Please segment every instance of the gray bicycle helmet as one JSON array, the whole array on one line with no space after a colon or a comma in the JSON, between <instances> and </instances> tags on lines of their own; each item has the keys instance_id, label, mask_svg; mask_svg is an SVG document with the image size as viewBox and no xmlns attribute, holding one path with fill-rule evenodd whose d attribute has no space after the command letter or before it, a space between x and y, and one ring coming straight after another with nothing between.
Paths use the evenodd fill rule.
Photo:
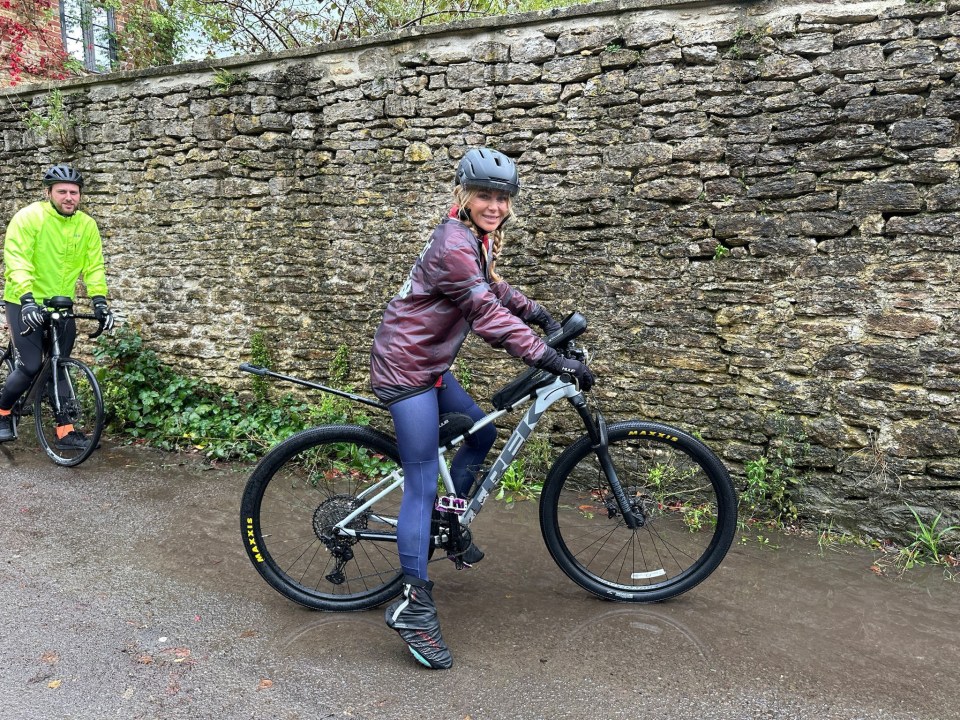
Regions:
<instances>
[{"instance_id":1,"label":"gray bicycle helmet","mask_svg":"<svg viewBox=\"0 0 960 720\"><path fill-rule=\"evenodd\" d=\"M49 187L57 183L70 183L75 184L82 189L83 185L83 178L80 172L68 165L64 164L59 164L50 168L44 173L43 180L43 185Z\"/></svg>"},{"instance_id":2,"label":"gray bicycle helmet","mask_svg":"<svg viewBox=\"0 0 960 720\"><path fill-rule=\"evenodd\" d=\"M498 151L487 148L475 148L468 151L460 161L456 171L455 184L467 187L477 187L503 191L512 196L518 195L520 187L518 172L514 161Z\"/></svg>"}]
</instances>

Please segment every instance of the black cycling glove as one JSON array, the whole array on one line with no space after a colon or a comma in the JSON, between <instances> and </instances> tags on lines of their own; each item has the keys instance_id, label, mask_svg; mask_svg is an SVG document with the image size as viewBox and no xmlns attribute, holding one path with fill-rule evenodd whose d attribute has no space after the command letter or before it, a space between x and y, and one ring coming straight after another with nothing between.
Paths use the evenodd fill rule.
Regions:
<instances>
[{"instance_id":1,"label":"black cycling glove","mask_svg":"<svg viewBox=\"0 0 960 720\"><path fill-rule=\"evenodd\" d=\"M564 357L548 346L546 350L536 364L537 367L556 375L566 374L575 378L580 390L588 391L595 383L595 377L587 365L577 360Z\"/></svg>"},{"instance_id":2,"label":"black cycling glove","mask_svg":"<svg viewBox=\"0 0 960 720\"><path fill-rule=\"evenodd\" d=\"M21 323L31 330L39 330L43 328L45 323L45 316L42 310L36 303L32 293L26 293L20 298L21 310Z\"/></svg>"},{"instance_id":3,"label":"black cycling glove","mask_svg":"<svg viewBox=\"0 0 960 720\"><path fill-rule=\"evenodd\" d=\"M546 335L550 336L562 329L562 326L556 321L552 317L542 306L537 305L536 311L529 317L527 321L535 324L541 327Z\"/></svg>"},{"instance_id":4,"label":"black cycling glove","mask_svg":"<svg viewBox=\"0 0 960 720\"><path fill-rule=\"evenodd\" d=\"M114 328L115 321L114 317L107 304L105 296L97 296L92 297L93 308L93 312L96 318L101 324L104 330L108 331Z\"/></svg>"}]
</instances>

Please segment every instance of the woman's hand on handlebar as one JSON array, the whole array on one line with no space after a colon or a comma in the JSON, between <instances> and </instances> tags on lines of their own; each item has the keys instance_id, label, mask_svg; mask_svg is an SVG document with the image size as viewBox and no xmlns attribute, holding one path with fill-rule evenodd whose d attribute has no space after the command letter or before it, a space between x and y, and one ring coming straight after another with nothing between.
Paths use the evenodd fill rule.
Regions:
<instances>
[{"instance_id":1,"label":"woman's hand on handlebar","mask_svg":"<svg viewBox=\"0 0 960 720\"><path fill-rule=\"evenodd\" d=\"M581 390L588 391L595 383L595 377L587 365L575 359L565 357L548 347L536 365L540 368L556 375L568 375L574 378Z\"/></svg>"}]
</instances>

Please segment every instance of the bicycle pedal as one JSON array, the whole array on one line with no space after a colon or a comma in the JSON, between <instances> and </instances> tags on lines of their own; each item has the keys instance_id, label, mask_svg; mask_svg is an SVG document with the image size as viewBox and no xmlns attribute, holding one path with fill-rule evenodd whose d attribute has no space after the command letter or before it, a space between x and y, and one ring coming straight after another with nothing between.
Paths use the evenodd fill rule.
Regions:
<instances>
[{"instance_id":1,"label":"bicycle pedal","mask_svg":"<svg viewBox=\"0 0 960 720\"><path fill-rule=\"evenodd\" d=\"M438 497L435 509L440 512L453 513L460 515L464 514L467 506L466 499L450 495L446 495Z\"/></svg>"},{"instance_id":2,"label":"bicycle pedal","mask_svg":"<svg viewBox=\"0 0 960 720\"><path fill-rule=\"evenodd\" d=\"M473 565L464 561L460 555L448 554L446 558L454 563L457 570L472 569Z\"/></svg>"}]
</instances>

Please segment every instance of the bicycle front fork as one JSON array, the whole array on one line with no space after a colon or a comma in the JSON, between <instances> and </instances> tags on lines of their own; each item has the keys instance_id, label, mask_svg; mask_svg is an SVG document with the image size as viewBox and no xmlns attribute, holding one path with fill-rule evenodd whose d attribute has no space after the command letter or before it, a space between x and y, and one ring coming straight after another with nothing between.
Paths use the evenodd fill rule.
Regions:
<instances>
[{"instance_id":1,"label":"bicycle front fork","mask_svg":"<svg viewBox=\"0 0 960 720\"><path fill-rule=\"evenodd\" d=\"M637 529L645 525L646 519L639 508L631 504L623 488L609 452L609 442L606 421L598 409L595 419L591 417L585 401L581 395L572 400L588 431L592 446L619 510L627 526L631 529Z\"/></svg>"}]
</instances>

